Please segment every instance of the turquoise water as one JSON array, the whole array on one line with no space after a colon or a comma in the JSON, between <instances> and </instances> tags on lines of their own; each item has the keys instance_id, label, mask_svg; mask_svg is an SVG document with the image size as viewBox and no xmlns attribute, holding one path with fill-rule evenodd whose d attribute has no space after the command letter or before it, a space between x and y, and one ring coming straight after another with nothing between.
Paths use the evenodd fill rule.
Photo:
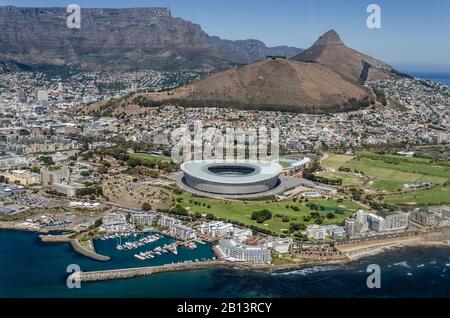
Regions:
<instances>
[{"instance_id":1,"label":"turquoise water","mask_svg":"<svg viewBox=\"0 0 450 318\"><path fill-rule=\"evenodd\" d=\"M98 242L97 247L99 252L113 256L113 260L108 263L93 261L75 253L68 244L43 245L39 242L36 234L20 232L0 232L0 297L176 297L183 298L206 297L437 297L450 297L450 248L415 248L396 250L375 256L344 266L318 266L281 274L271 274L237 270L228 270L218 269L176 273L167 273L133 279L82 284L82 289L67 289L65 282L67 264L79 264L82 270L95 270L122 267L126 264L133 266L143 263L114 250L114 242ZM366 288L367 266L375 263L381 266L381 289L373 290ZM200 245L197 250L180 250L179 258L206 257L212 254L209 246ZM162 254L170 258L174 255ZM161 262L154 258L153 262Z\"/></svg>"}]
</instances>

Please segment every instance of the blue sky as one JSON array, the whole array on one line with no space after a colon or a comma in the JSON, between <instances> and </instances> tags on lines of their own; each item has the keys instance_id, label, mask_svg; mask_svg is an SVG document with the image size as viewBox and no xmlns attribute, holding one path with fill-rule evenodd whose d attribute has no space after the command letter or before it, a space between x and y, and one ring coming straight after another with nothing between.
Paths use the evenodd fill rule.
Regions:
<instances>
[{"instance_id":1,"label":"blue sky","mask_svg":"<svg viewBox=\"0 0 450 318\"><path fill-rule=\"evenodd\" d=\"M83 7L138 7L159 6L170 7L173 15L200 24L207 33L229 39L241 39L254 38L262 40L268 45L289 45L305 48L310 46L319 35L333 28L340 34L344 42L349 46L406 70L429 71L450 71L450 1L446 0L282 0L275 1L263 0L130 0L87 1L77 0L68 1L54 0L33 1L25 0L8 1L0 0L0 5L33 6L65 6L73 2ZM369 3L377 3L381 8L382 29L368 29L366 25L367 12L366 8Z\"/></svg>"}]
</instances>

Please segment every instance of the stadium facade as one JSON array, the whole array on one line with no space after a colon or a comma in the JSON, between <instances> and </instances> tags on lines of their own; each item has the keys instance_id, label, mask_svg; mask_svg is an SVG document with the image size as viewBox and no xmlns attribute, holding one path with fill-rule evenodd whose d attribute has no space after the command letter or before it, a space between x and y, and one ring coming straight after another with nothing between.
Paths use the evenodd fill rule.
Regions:
<instances>
[{"instance_id":1,"label":"stadium facade","mask_svg":"<svg viewBox=\"0 0 450 318\"><path fill-rule=\"evenodd\" d=\"M279 176L283 169L278 163L268 161L250 160L226 160L222 161L210 160L204 160L200 161L191 161L183 163L181 166L183 173L183 182L188 186L200 191L211 193L232 195L251 194L266 192L276 187L280 183Z\"/></svg>"}]
</instances>

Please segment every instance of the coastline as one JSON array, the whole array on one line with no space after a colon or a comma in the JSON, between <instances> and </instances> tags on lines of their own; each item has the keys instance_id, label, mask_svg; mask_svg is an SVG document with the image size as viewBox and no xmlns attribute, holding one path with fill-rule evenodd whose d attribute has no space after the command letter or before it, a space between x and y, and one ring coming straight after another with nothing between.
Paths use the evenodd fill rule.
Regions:
<instances>
[{"instance_id":1,"label":"coastline","mask_svg":"<svg viewBox=\"0 0 450 318\"><path fill-rule=\"evenodd\" d=\"M441 228L431 232L427 232L413 236L398 238L390 240L379 241L361 244L338 246L337 247L348 259L350 261L354 261L396 249L411 247L450 247L450 228Z\"/></svg>"},{"instance_id":2,"label":"coastline","mask_svg":"<svg viewBox=\"0 0 450 318\"><path fill-rule=\"evenodd\" d=\"M274 264L264 265L230 262L225 260L221 260L193 263L169 264L158 266L150 266L138 268L127 268L112 270L102 270L94 272L86 272L82 273L83 281L124 279L152 275L163 272L182 271L189 271L214 268L226 268L255 271L271 273L293 271L315 266L338 265L342 265L357 261L372 256L397 249L413 247L450 247L450 227L445 227L422 233L416 235L362 243L345 245L337 245L336 248L341 251L344 257L339 259L330 259L326 260L314 259L298 259L292 263L275 265ZM0 222L0 230L9 231L19 231L40 233L39 238L42 243L70 243L74 251L94 260L103 262L111 260L110 257L96 253L92 240L90 240L89 244L93 250L87 248L80 243L77 239L71 238L67 235L45 235L49 231L41 229L20 226L11 222ZM94 276L102 277L93 279Z\"/></svg>"},{"instance_id":3,"label":"coastline","mask_svg":"<svg viewBox=\"0 0 450 318\"><path fill-rule=\"evenodd\" d=\"M365 289L366 268L368 264L379 264L383 270L384 286L381 291L383 297L395 297L401 287L405 293L412 296L414 292L411 288L426 285L426 288L420 289L422 296L429 297L433 295L443 297L448 296L449 279L448 262L449 248L409 248L388 252L360 261L356 261L341 265L308 263L301 266L285 266L259 271L245 267L216 267L186 271L170 272L139 277L81 283L81 289L68 289L65 283L69 274L65 270L68 264L79 264L83 271L98 271L104 269L130 268L153 265L153 263L144 264L124 259L125 263L120 263L110 266L106 263L96 262L84 257L79 256L66 244L42 244L33 233L3 231L2 250L6 256L10 253L11 257L3 261L3 297L164 297L230 297L264 295L271 297L307 297L313 293L320 293L328 297L360 297L370 296L373 291ZM426 283L440 275L444 275L444 279L439 282L439 290ZM103 243L98 247L104 249L109 251L110 244ZM29 289L31 281L36 288ZM17 241L17 246L10 243ZM178 261L173 256L170 260ZM185 288L180 289L180 282Z\"/></svg>"},{"instance_id":4,"label":"coastline","mask_svg":"<svg viewBox=\"0 0 450 318\"><path fill-rule=\"evenodd\" d=\"M0 231L15 231L30 232L40 234L39 238L42 243L56 243L54 244L63 243L69 243L75 251L82 255L97 261L108 261L112 258L99 254L96 252L92 241L90 242L91 250L84 247L77 239L71 238L67 235L47 235L50 231L45 229L22 226L17 224L13 222L0 222Z\"/></svg>"},{"instance_id":5,"label":"coastline","mask_svg":"<svg viewBox=\"0 0 450 318\"><path fill-rule=\"evenodd\" d=\"M18 224L14 222L7 222L4 221L0 222L0 231L16 231L31 232L43 234L46 234L50 231L39 228L35 228L23 225Z\"/></svg>"}]
</instances>

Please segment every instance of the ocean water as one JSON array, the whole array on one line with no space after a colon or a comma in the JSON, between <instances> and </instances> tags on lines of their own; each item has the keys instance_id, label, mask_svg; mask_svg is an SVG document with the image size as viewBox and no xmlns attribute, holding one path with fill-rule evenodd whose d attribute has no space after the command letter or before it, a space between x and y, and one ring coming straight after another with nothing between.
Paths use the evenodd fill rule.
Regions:
<instances>
[{"instance_id":1,"label":"ocean water","mask_svg":"<svg viewBox=\"0 0 450 318\"><path fill-rule=\"evenodd\" d=\"M94 270L132 266L143 263L115 250L113 242L101 241L96 246L99 252L113 256L112 261L106 263L90 260L74 252L69 244L55 244L49 245L40 243L36 234L22 232L0 231L0 297L181 297L185 298L206 297L400 297L450 297L450 248L410 248L391 251L343 266L317 266L291 272L271 274L239 270L217 269L178 273L167 273L134 279L81 284L81 289L70 289L66 287L66 269L69 264L78 264L82 270ZM381 289L367 289L366 284L367 274L366 269L369 264L378 264L381 268ZM181 250L177 260L207 257L211 255L210 246L200 244L197 250ZM176 257L164 253L163 257ZM155 259L150 262L161 262Z\"/></svg>"},{"instance_id":2,"label":"ocean water","mask_svg":"<svg viewBox=\"0 0 450 318\"><path fill-rule=\"evenodd\" d=\"M450 74L446 73L436 73L418 72L405 72L410 75L417 77L434 81L442 83L447 85L450 86Z\"/></svg>"}]
</instances>

